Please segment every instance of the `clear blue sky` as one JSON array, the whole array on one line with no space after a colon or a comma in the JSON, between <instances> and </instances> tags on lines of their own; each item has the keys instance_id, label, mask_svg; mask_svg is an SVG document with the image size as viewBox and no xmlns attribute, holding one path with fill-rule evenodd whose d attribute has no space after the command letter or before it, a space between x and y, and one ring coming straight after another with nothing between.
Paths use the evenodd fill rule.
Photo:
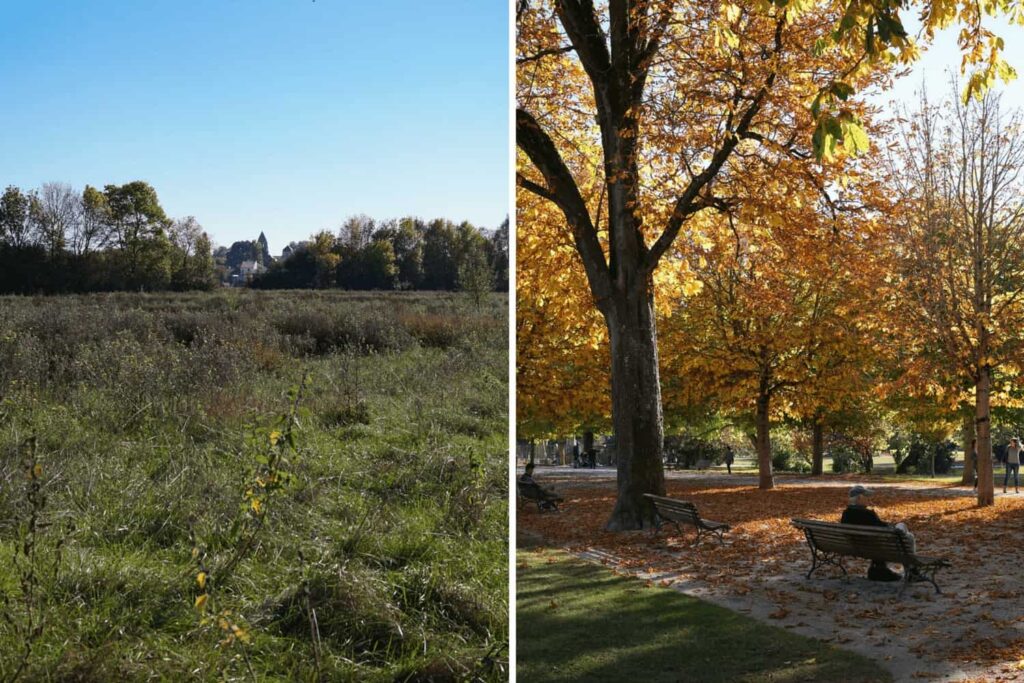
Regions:
<instances>
[{"instance_id":1,"label":"clear blue sky","mask_svg":"<svg viewBox=\"0 0 1024 683\"><path fill-rule=\"evenodd\" d=\"M219 245L256 237L264 229L273 252L322 228L336 228L347 215L444 217L493 228L508 214L508 2L502 0L53 0L5 2L0 27L0 184L32 188L48 181L99 185L142 179L153 184L170 216L195 215Z\"/></svg>"}]
</instances>

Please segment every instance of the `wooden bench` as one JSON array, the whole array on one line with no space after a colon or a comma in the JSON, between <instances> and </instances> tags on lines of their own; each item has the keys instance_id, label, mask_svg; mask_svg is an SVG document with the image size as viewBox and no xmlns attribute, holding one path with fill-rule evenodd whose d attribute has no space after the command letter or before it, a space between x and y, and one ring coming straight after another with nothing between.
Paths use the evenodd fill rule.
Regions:
<instances>
[{"instance_id":1,"label":"wooden bench","mask_svg":"<svg viewBox=\"0 0 1024 683\"><path fill-rule=\"evenodd\" d=\"M819 568L827 564L837 566L842 570L844 578L849 578L842 557L857 557L874 561L900 563L904 569L899 591L900 595L910 582L930 582L938 593L942 593L935 579L937 570L951 566L947 560L919 555L911 551L903 533L893 527L865 526L800 519L792 519L792 524L803 531L812 553L812 566L807 575L807 579Z\"/></svg>"},{"instance_id":2,"label":"wooden bench","mask_svg":"<svg viewBox=\"0 0 1024 683\"><path fill-rule=\"evenodd\" d=\"M559 510L557 503L563 500L560 496L553 496L545 492L541 487L534 483L528 483L517 481L517 490L520 500L527 500L535 502L539 512L550 511L558 512Z\"/></svg>"},{"instance_id":3,"label":"wooden bench","mask_svg":"<svg viewBox=\"0 0 1024 683\"><path fill-rule=\"evenodd\" d=\"M643 495L652 501L657 512L655 533L666 522L674 524L677 530L682 533L680 523L693 526L698 533L693 545L698 544L703 534L716 535L720 544L724 542L724 532L730 530L730 525L705 519L701 517L695 505L686 501L650 494Z\"/></svg>"}]
</instances>

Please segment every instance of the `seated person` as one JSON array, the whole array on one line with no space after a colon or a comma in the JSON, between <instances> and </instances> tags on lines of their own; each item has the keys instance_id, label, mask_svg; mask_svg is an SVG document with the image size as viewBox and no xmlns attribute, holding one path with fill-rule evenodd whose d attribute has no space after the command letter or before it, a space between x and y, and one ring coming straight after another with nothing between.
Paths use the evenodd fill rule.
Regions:
<instances>
[{"instance_id":1,"label":"seated person","mask_svg":"<svg viewBox=\"0 0 1024 683\"><path fill-rule=\"evenodd\" d=\"M856 485L850 489L848 507L844 510L840 522L846 524L888 527L892 526L882 521L874 510L867 507L863 502L863 498L873 495L873 491L860 485ZM893 581L902 579L902 575L889 568L884 562L875 560L871 564L866 578L877 581ZM903 523L898 523L896 527L904 538L911 553L915 552L916 544L914 537Z\"/></svg>"},{"instance_id":2,"label":"seated person","mask_svg":"<svg viewBox=\"0 0 1024 683\"><path fill-rule=\"evenodd\" d=\"M525 468L524 474L518 480L521 484L531 485L537 489L548 501L559 502L563 501L563 498L554 492L543 488L533 479L533 472L535 467L534 463L528 463Z\"/></svg>"}]
</instances>

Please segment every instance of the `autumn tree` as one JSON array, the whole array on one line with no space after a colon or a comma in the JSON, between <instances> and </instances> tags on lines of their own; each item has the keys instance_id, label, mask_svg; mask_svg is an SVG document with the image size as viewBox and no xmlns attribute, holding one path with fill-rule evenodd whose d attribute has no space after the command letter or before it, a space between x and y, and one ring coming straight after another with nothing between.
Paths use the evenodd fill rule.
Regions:
<instances>
[{"instance_id":1,"label":"autumn tree","mask_svg":"<svg viewBox=\"0 0 1024 683\"><path fill-rule=\"evenodd\" d=\"M1000 98L992 92L965 102L955 94L937 108L924 98L902 133L894 163L898 168L900 198L904 208L896 236L905 305L901 310L917 335L936 350L939 358L967 381L974 391L974 418L978 457L978 505L992 505L994 495L991 459L990 398L1005 377L1003 367L1018 358L1024 344L1020 330L1024 327L1024 139L1020 135L1023 120L1019 112L1008 114L1000 109Z\"/></svg>"},{"instance_id":2,"label":"autumn tree","mask_svg":"<svg viewBox=\"0 0 1024 683\"><path fill-rule=\"evenodd\" d=\"M655 274L662 260L704 211L721 211L729 205L729 194L718 191L723 180L740 180L751 166L772 165L791 148L801 127L794 120L826 86L832 88L819 99L815 116L823 116L827 104L846 99L874 73L870 59L862 70L847 51L812 47L841 18L833 6L811 7L809 3L755 3L744 8L727 3L686 3L652 0L628 3L615 1L600 9L587 0L561 0L523 5L518 15L519 70L516 121L520 186L555 204L561 212L587 278L592 302L604 319L610 339L612 412L618 459L619 494L609 529L639 528L653 518L641 494L663 492L662 451L663 422L655 313ZM835 109L826 128L808 130L823 159L868 144L863 130L851 110ZM596 176L597 182L578 182L578 178Z\"/></svg>"}]
</instances>

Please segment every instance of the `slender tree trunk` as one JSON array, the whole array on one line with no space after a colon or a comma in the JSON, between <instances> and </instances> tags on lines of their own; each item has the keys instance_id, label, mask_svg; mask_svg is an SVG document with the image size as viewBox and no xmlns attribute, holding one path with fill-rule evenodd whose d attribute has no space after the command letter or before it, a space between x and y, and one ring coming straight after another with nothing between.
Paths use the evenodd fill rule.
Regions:
<instances>
[{"instance_id":1,"label":"slender tree trunk","mask_svg":"<svg viewBox=\"0 0 1024 683\"><path fill-rule=\"evenodd\" d=\"M961 483L964 485L973 484L974 480L974 468L976 465L974 459L974 450L972 447L972 442L975 438L975 416L969 413L965 413L963 425L963 441L964 463Z\"/></svg>"},{"instance_id":2,"label":"slender tree trunk","mask_svg":"<svg viewBox=\"0 0 1024 683\"><path fill-rule=\"evenodd\" d=\"M770 438L769 412L770 404L770 394L762 393L757 400L755 416L756 430L756 446L759 469L759 489L774 489L774 484Z\"/></svg>"},{"instance_id":3,"label":"slender tree trunk","mask_svg":"<svg viewBox=\"0 0 1024 683\"><path fill-rule=\"evenodd\" d=\"M654 507L643 497L644 493L664 494L663 447L663 426L653 294L645 288L638 297L620 296L608 310L606 316L610 334L611 358L612 417L614 425L618 489L617 503L607 524L607 530L614 531L646 528L654 523Z\"/></svg>"},{"instance_id":4,"label":"slender tree trunk","mask_svg":"<svg viewBox=\"0 0 1024 683\"><path fill-rule=\"evenodd\" d=\"M979 369L979 376L976 388L976 406L975 423L977 443L978 463L978 478L977 501L979 506L990 506L994 504L994 477L992 459L989 406L990 400L990 369L986 364Z\"/></svg>"},{"instance_id":5,"label":"slender tree trunk","mask_svg":"<svg viewBox=\"0 0 1024 683\"><path fill-rule=\"evenodd\" d=\"M536 442L533 438L530 441L529 464L535 464L535 460Z\"/></svg>"},{"instance_id":6,"label":"slender tree trunk","mask_svg":"<svg viewBox=\"0 0 1024 683\"><path fill-rule=\"evenodd\" d=\"M824 429L823 420L819 417L815 417L812 427L812 476L819 476L823 474Z\"/></svg>"}]
</instances>

